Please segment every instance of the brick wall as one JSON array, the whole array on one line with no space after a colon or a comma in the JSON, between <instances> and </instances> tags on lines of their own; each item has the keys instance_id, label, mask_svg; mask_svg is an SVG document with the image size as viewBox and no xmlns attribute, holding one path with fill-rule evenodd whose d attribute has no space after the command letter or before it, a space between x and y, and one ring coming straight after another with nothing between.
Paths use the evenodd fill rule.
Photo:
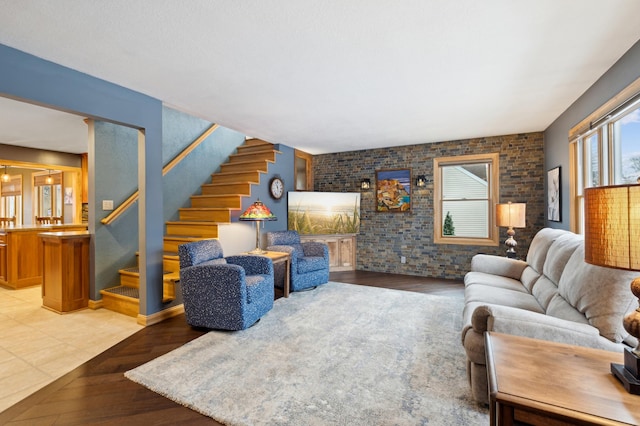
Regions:
<instances>
[{"instance_id":1,"label":"brick wall","mask_svg":"<svg viewBox=\"0 0 640 426\"><path fill-rule=\"evenodd\" d=\"M506 228L500 228L500 246L470 246L433 243L433 158L496 152L500 152L500 202L527 202L526 228L516 230L517 250L519 257L525 257L532 237L545 223L545 210L543 132L531 133L396 147L326 154L314 156L314 191L359 191L360 181L368 177L375 187L375 170L406 168L412 169L412 179L421 174L427 175L428 183L425 188L418 188L412 182L412 211L408 213L379 213L375 211L375 190L363 191L361 201L361 226L357 241L357 269L361 270L456 279L461 279L469 269L471 257L477 253L504 255L507 250L503 243L506 238ZM400 262L401 256L406 256L406 264Z\"/></svg>"}]
</instances>

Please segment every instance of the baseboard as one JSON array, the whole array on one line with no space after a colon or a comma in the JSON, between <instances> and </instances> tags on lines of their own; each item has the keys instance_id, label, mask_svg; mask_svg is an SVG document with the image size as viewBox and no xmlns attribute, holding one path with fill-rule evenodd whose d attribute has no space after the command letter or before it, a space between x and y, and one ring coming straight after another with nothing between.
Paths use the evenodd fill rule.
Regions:
<instances>
[{"instance_id":1,"label":"baseboard","mask_svg":"<svg viewBox=\"0 0 640 426\"><path fill-rule=\"evenodd\" d=\"M98 309L103 308L103 301L101 300L89 300L88 307L93 310L97 310Z\"/></svg>"},{"instance_id":2,"label":"baseboard","mask_svg":"<svg viewBox=\"0 0 640 426\"><path fill-rule=\"evenodd\" d=\"M145 315L138 314L137 319L137 323L144 326L149 326L161 322L165 320L179 315L184 313L184 306L185 305L181 304L147 316Z\"/></svg>"}]
</instances>

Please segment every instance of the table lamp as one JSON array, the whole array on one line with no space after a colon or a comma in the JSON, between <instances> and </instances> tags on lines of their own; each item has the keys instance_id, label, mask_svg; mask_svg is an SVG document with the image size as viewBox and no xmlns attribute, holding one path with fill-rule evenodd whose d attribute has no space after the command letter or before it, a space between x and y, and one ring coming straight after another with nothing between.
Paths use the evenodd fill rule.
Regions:
<instances>
[{"instance_id":1,"label":"table lamp","mask_svg":"<svg viewBox=\"0 0 640 426\"><path fill-rule=\"evenodd\" d=\"M525 227L526 203L515 203L509 202L506 204L496 204L496 225L500 227L508 227L507 233L508 237L504 244L507 246L507 257L512 258L516 257L515 247L518 245L514 238L515 232L513 228L521 228Z\"/></svg>"},{"instance_id":2,"label":"table lamp","mask_svg":"<svg viewBox=\"0 0 640 426\"><path fill-rule=\"evenodd\" d=\"M640 272L640 184L586 188L584 192L585 244L585 261L591 264ZM634 349L624 348L624 365L611 363L611 371L622 383L629 393L640 394L640 344ZM623 327L631 335L640 340L640 307L623 318ZM631 292L640 299L640 276L631 282Z\"/></svg>"},{"instance_id":3,"label":"table lamp","mask_svg":"<svg viewBox=\"0 0 640 426\"><path fill-rule=\"evenodd\" d=\"M260 223L264 221L272 221L277 219L267 207L258 199L240 215L239 220L244 221L252 221L256 222L256 248L248 253L255 254L261 254L266 252L260 248Z\"/></svg>"}]
</instances>

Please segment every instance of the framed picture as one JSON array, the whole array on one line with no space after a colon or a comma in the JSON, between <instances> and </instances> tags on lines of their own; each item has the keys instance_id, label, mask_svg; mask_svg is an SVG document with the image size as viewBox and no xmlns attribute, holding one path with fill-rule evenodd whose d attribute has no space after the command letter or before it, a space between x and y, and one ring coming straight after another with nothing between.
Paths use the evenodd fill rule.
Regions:
<instances>
[{"instance_id":1,"label":"framed picture","mask_svg":"<svg viewBox=\"0 0 640 426\"><path fill-rule=\"evenodd\" d=\"M547 173L547 207L548 211L547 218L550 221L561 222L561 179L560 166L550 169Z\"/></svg>"},{"instance_id":2,"label":"framed picture","mask_svg":"<svg viewBox=\"0 0 640 426\"><path fill-rule=\"evenodd\" d=\"M395 169L391 170L380 170L376 171L376 212L407 212L411 211L411 169Z\"/></svg>"}]
</instances>

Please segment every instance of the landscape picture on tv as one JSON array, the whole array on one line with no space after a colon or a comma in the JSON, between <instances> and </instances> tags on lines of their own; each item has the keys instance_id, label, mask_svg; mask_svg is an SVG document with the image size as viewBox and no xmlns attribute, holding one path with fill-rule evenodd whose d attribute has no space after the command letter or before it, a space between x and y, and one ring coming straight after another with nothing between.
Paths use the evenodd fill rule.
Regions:
<instances>
[{"instance_id":1,"label":"landscape picture on tv","mask_svg":"<svg viewBox=\"0 0 640 426\"><path fill-rule=\"evenodd\" d=\"M359 232L360 218L360 193L318 192L306 192L297 191L288 193L288 230L296 230L300 234L350 234Z\"/></svg>"}]
</instances>

